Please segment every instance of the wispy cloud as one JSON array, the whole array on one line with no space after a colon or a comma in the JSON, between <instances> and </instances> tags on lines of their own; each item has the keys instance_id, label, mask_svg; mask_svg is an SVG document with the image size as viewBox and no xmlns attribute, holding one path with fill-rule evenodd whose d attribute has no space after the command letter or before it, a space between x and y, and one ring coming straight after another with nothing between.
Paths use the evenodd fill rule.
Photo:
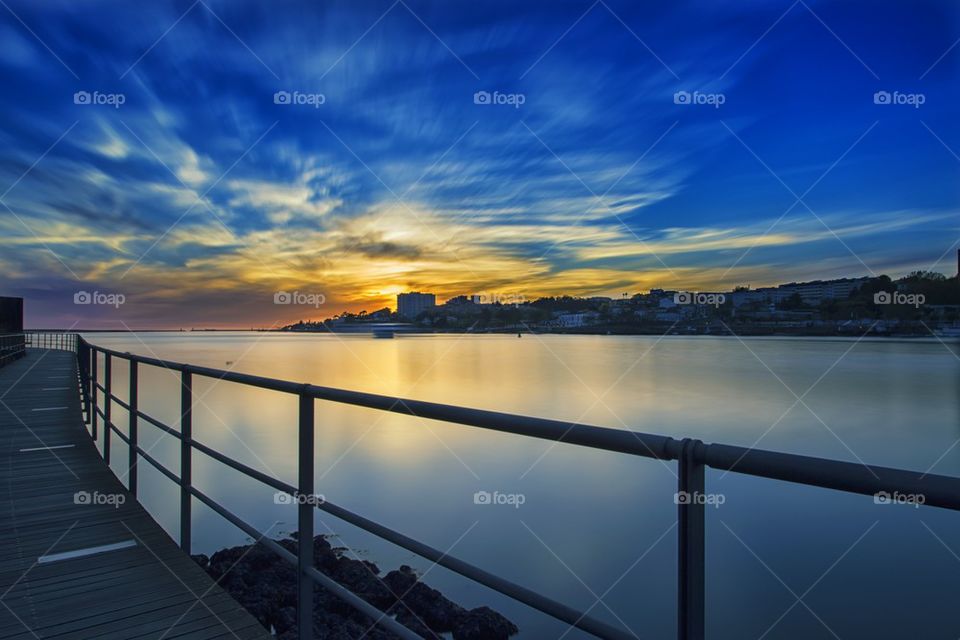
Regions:
<instances>
[{"instance_id":1,"label":"wispy cloud","mask_svg":"<svg viewBox=\"0 0 960 640\"><path fill-rule=\"evenodd\" d=\"M5 84L0 114L9 125L0 134L0 192L15 215L0 207L0 260L9 292L39 296L49 322L74 316L69 300L78 275L86 286L127 290L126 320L179 325L182 320L245 326L283 321L269 294L283 287L319 287L329 299L324 313L387 305L398 290L423 287L444 296L491 289L521 291L526 295L611 293L672 285L709 287L861 273L844 242L875 271L902 270L932 262L957 240L956 162L943 145L960 148L949 107L960 97L946 60L925 76L921 89L928 95L923 112L874 105L873 92L896 89L904 67L917 79L957 38L930 12L887 9L873 14L880 36L854 45L883 81L880 85L843 47L821 48L822 24L788 15L760 40L784 9L763 4L660 5L611 1L577 21L585 8L553 3L491 3L483 13L451 3L412 2L389 12L390 3L329 4L265 8L251 3L209 2L223 24L201 9L184 14L181 5L11 5L47 46L13 23L0 26ZM817 12L840 32L856 31L869 2ZM676 104L677 91L724 94L723 107ZM124 94L122 107L74 103L75 91ZM476 92L523 95L523 105L475 103ZM321 104L275 104L277 91L324 96ZM817 180L871 122L877 128L821 181ZM813 183L807 204L783 213ZM78 124L44 156L44 152L74 121ZM80 77L75 79L46 46Z\"/></svg>"}]
</instances>

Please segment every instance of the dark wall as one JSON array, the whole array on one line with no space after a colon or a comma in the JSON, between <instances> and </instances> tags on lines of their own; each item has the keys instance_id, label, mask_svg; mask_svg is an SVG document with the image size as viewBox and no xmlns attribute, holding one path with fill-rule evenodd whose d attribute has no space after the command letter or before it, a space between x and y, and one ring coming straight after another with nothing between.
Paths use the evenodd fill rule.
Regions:
<instances>
[{"instance_id":1,"label":"dark wall","mask_svg":"<svg viewBox=\"0 0 960 640\"><path fill-rule=\"evenodd\" d=\"M11 297L0 297L0 334L7 333L18 333L23 331L23 299Z\"/></svg>"}]
</instances>

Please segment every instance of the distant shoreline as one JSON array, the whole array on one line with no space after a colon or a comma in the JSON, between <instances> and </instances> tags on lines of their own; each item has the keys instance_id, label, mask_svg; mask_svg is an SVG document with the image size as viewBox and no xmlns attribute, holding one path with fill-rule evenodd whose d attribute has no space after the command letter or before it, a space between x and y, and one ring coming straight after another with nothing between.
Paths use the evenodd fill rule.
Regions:
<instances>
[{"instance_id":1,"label":"distant shoreline","mask_svg":"<svg viewBox=\"0 0 960 640\"><path fill-rule=\"evenodd\" d=\"M960 340L960 336L949 336L926 333L876 333L864 335L853 332L789 332L777 331L765 332L748 330L731 333L711 333L676 331L665 331L622 330L601 328L593 330L588 328L540 331L494 329L481 331L444 330L418 328L397 332L397 336L449 335L542 335L625 336L741 338L767 337L772 338L831 338L905 340ZM102 333L125 334L150 333L204 334L227 333L267 333L287 335L331 335L344 336L373 335L372 330L354 329L346 331L288 331L270 328L234 329L216 329L212 328L184 330L176 329L46 329L27 329L26 332L49 333Z\"/></svg>"}]
</instances>

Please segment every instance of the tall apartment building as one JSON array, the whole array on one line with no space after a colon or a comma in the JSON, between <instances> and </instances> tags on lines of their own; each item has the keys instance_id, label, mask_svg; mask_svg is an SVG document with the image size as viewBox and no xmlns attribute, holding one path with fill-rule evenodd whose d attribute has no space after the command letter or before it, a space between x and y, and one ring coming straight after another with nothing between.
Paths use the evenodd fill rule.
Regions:
<instances>
[{"instance_id":1,"label":"tall apartment building","mask_svg":"<svg viewBox=\"0 0 960 640\"><path fill-rule=\"evenodd\" d=\"M397 294L397 311L399 316L408 319L415 319L422 312L436 306L436 296L431 293L409 292Z\"/></svg>"}]
</instances>

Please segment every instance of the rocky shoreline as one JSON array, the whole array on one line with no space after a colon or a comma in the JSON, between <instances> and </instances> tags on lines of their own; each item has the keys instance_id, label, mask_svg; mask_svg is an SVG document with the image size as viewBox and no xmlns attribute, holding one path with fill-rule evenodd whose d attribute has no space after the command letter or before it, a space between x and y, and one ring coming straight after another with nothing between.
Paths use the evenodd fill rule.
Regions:
<instances>
[{"instance_id":1,"label":"rocky shoreline","mask_svg":"<svg viewBox=\"0 0 960 640\"><path fill-rule=\"evenodd\" d=\"M379 567L372 562L345 557L342 549L332 547L324 535L314 538L315 565L317 569L424 638L439 639L441 634L450 634L454 640L506 640L519 631L516 625L489 607L465 609L422 582L414 570L405 565L382 576ZM193 559L235 599L281 640L297 640L296 593L296 568L263 545L256 544L219 550L211 557L196 555ZM322 587L316 586L314 600L314 637L336 640L358 639L383 640L395 639L395 635L378 627L370 628L371 621ZM295 537L276 541L296 555L297 542Z\"/></svg>"}]
</instances>

